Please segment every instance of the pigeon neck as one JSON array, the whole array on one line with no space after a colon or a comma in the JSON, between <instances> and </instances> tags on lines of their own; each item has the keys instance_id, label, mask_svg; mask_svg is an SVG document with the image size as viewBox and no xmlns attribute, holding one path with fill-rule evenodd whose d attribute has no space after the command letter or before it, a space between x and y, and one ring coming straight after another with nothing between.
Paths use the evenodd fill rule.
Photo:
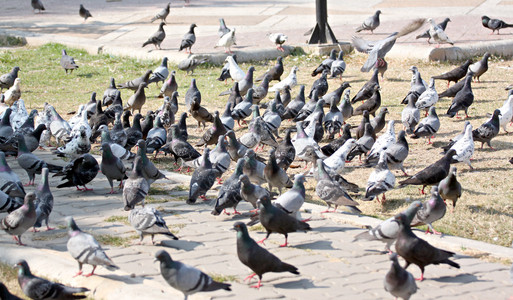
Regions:
<instances>
[{"instance_id":1,"label":"pigeon neck","mask_svg":"<svg viewBox=\"0 0 513 300\"><path fill-rule=\"evenodd\" d=\"M0 156L0 172L7 172L7 173L12 171L7 163L5 158L5 154L1 153Z\"/></svg>"},{"instance_id":2,"label":"pigeon neck","mask_svg":"<svg viewBox=\"0 0 513 300\"><path fill-rule=\"evenodd\" d=\"M114 78L111 78L110 84L110 88L116 89L115 80Z\"/></svg>"},{"instance_id":3,"label":"pigeon neck","mask_svg":"<svg viewBox=\"0 0 513 300\"><path fill-rule=\"evenodd\" d=\"M18 158L21 152L22 153L29 153L28 149L26 145L25 140L23 136L19 136L18 139Z\"/></svg>"}]
</instances>

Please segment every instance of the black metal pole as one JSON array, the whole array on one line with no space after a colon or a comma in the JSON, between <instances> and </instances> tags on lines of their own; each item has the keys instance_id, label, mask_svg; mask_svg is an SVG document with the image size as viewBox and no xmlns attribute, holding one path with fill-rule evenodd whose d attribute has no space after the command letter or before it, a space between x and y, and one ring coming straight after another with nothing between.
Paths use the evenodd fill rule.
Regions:
<instances>
[{"instance_id":1,"label":"black metal pole","mask_svg":"<svg viewBox=\"0 0 513 300\"><path fill-rule=\"evenodd\" d=\"M308 43L311 44L337 43L337 40L334 35L327 21L327 0L316 0L316 24Z\"/></svg>"}]
</instances>

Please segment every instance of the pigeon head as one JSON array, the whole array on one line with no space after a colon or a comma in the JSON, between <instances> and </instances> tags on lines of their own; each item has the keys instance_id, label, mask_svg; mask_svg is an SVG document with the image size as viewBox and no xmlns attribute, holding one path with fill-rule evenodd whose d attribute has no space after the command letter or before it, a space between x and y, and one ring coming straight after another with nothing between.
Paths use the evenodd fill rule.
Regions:
<instances>
[{"instance_id":1,"label":"pigeon head","mask_svg":"<svg viewBox=\"0 0 513 300\"><path fill-rule=\"evenodd\" d=\"M159 261L162 263L172 263L173 261L169 253L164 250L160 250L155 253L155 261Z\"/></svg>"},{"instance_id":2,"label":"pigeon head","mask_svg":"<svg viewBox=\"0 0 513 300\"><path fill-rule=\"evenodd\" d=\"M253 103L253 98L254 90L253 88L249 88L247 92L245 101L247 101L251 103Z\"/></svg>"},{"instance_id":3,"label":"pigeon head","mask_svg":"<svg viewBox=\"0 0 513 300\"><path fill-rule=\"evenodd\" d=\"M411 70L413 74L414 72L414 74L418 72L418 68L416 66L412 66L409 68L410 72Z\"/></svg>"},{"instance_id":4,"label":"pigeon head","mask_svg":"<svg viewBox=\"0 0 513 300\"><path fill-rule=\"evenodd\" d=\"M382 13L381 10L377 10L375 13L376 15L380 15Z\"/></svg>"},{"instance_id":5,"label":"pigeon head","mask_svg":"<svg viewBox=\"0 0 513 300\"><path fill-rule=\"evenodd\" d=\"M398 257L397 253L393 252L395 253L391 253L389 256L389 259L394 262L394 264L398 262Z\"/></svg>"},{"instance_id":6,"label":"pigeon head","mask_svg":"<svg viewBox=\"0 0 513 300\"><path fill-rule=\"evenodd\" d=\"M196 29L197 25L194 23L190 25L190 30L193 31L195 27Z\"/></svg>"},{"instance_id":7,"label":"pigeon head","mask_svg":"<svg viewBox=\"0 0 513 300\"><path fill-rule=\"evenodd\" d=\"M423 205L422 206L422 202L417 200L417 201L412 202L408 208L402 213L399 214L402 215L408 220L409 220L408 223L412 223L411 222L417 213L417 211L421 209Z\"/></svg>"},{"instance_id":8,"label":"pigeon head","mask_svg":"<svg viewBox=\"0 0 513 300\"><path fill-rule=\"evenodd\" d=\"M33 204L33 202L36 198L36 194L33 192L29 192L31 193L27 193L24 198L24 205L29 205Z\"/></svg>"},{"instance_id":9,"label":"pigeon head","mask_svg":"<svg viewBox=\"0 0 513 300\"><path fill-rule=\"evenodd\" d=\"M306 181L306 177L304 175L300 174L296 174L294 178L294 186L303 186L303 185Z\"/></svg>"},{"instance_id":10,"label":"pigeon head","mask_svg":"<svg viewBox=\"0 0 513 300\"><path fill-rule=\"evenodd\" d=\"M65 218L65 219L69 234L72 235L73 232L80 231L79 227L78 227L73 218L74 217L69 216Z\"/></svg>"},{"instance_id":11,"label":"pigeon head","mask_svg":"<svg viewBox=\"0 0 513 300\"><path fill-rule=\"evenodd\" d=\"M493 117L491 118L499 118L497 117L502 115L499 109L495 109L493 113Z\"/></svg>"},{"instance_id":12,"label":"pigeon head","mask_svg":"<svg viewBox=\"0 0 513 300\"><path fill-rule=\"evenodd\" d=\"M272 204L270 198L267 196L263 196L257 200L257 204L260 204L267 208L268 207L272 206Z\"/></svg>"},{"instance_id":13,"label":"pigeon head","mask_svg":"<svg viewBox=\"0 0 513 300\"><path fill-rule=\"evenodd\" d=\"M142 153L145 153L146 151L145 152L146 148L146 144L144 140L143 139L139 139L137 143L137 145L139 149L143 149Z\"/></svg>"},{"instance_id":14,"label":"pigeon head","mask_svg":"<svg viewBox=\"0 0 513 300\"><path fill-rule=\"evenodd\" d=\"M457 167L453 166L451 166L449 174L449 176L451 176L455 177L457 174Z\"/></svg>"},{"instance_id":15,"label":"pigeon head","mask_svg":"<svg viewBox=\"0 0 513 300\"><path fill-rule=\"evenodd\" d=\"M165 22L161 22L159 26L162 28L162 27L166 25L166 23Z\"/></svg>"},{"instance_id":16,"label":"pigeon head","mask_svg":"<svg viewBox=\"0 0 513 300\"><path fill-rule=\"evenodd\" d=\"M483 16L481 17L482 19L482 23L486 25L487 25L490 19L488 16Z\"/></svg>"},{"instance_id":17,"label":"pigeon head","mask_svg":"<svg viewBox=\"0 0 513 300\"><path fill-rule=\"evenodd\" d=\"M65 49L62 49L61 54L64 55L62 56L67 55L67 53ZM81 6L82 8L82 5Z\"/></svg>"},{"instance_id":18,"label":"pigeon head","mask_svg":"<svg viewBox=\"0 0 513 300\"><path fill-rule=\"evenodd\" d=\"M18 260L14 266L19 268L18 271L18 276L28 276L32 275L28 264L25 260L21 259L22 260Z\"/></svg>"},{"instance_id":19,"label":"pigeon head","mask_svg":"<svg viewBox=\"0 0 513 300\"><path fill-rule=\"evenodd\" d=\"M234 174L235 174L239 175L243 173L243 169L245 162L245 160L243 158L239 158L237 162L235 167Z\"/></svg>"},{"instance_id":20,"label":"pigeon head","mask_svg":"<svg viewBox=\"0 0 513 300\"><path fill-rule=\"evenodd\" d=\"M251 184L251 183L248 176L245 174L239 176L239 180L243 185L247 185Z\"/></svg>"},{"instance_id":21,"label":"pigeon head","mask_svg":"<svg viewBox=\"0 0 513 300\"><path fill-rule=\"evenodd\" d=\"M247 226L242 222L235 222L233 226L234 230L237 231L237 237L243 237L247 236L249 237Z\"/></svg>"},{"instance_id":22,"label":"pigeon head","mask_svg":"<svg viewBox=\"0 0 513 300\"><path fill-rule=\"evenodd\" d=\"M338 55L338 59L337 57L338 60L343 60L344 53L343 50L341 50Z\"/></svg>"},{"instance_id":23,"label":"pigeon head","mask_svg":"<svg viewBox=\"0 0 513 300\"><path fill-rule=\"evenodd\" d=\"M434 106L432 106L429 108L428 115L428 116L435 117L437 117L436 110Z\"/></svg>"},{"instance_id":24,"label":"pigeon head","mask_svg":"<svg viewBox=\"0 0 513 300\"><path fill-rule=\"evenodd\" d=\"M452 156L456 154L456 150L455 149L451 149L445 154L445 158L448 159L452 158Z\"/></svg>"},{"instance_id":25,"label":"pigeon head","mask_svg":"<svg viewBox=\"0 0 513 300\"><path fill-rule=\"evenodd\" d=\"M491 55L489 52L487 52L483 55L483 59L487 60Z\"/></svg>"},{"instance_id":26,"label":"pigeon head","mask_svg":"<svg viewBox=\"0 0 513 300\"><path fill-rule=\"evenodd\" d=\"M334 60L336 57L336 49L332 49L330 52L330 58Z\"/></svg>"}]
</instances>

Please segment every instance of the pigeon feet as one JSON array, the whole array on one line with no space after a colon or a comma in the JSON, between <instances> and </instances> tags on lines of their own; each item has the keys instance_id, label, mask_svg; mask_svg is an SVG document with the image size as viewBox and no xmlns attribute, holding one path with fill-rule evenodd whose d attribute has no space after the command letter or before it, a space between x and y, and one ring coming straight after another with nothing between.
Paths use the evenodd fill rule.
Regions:
<instances>
[{"instance_id":1,"label":"pigeon feet","mask_svg":"<svg viewBox=\"0 0 513 300\"><path fill-rule=\"evenodd\" d=\"M251 286L251 288L257 288L258 289L262 286L260 278L258 282L256 285Z\"/></svg>"},{"instance_id":2,"label":"pigeon feet","mask_svg":"<svg viewBox=\"0 0 513 300\"><path fill-rule=\"evenodd\" d=\"M106 194L117 194L116 190L115 192L113 188L111 188L111 191Z\"/></svg>"},{"instance_id":3,"label":"pigeon feet","mask_svg":"<svg viewBox=\"0 0 513 300\"><path fill-rule=\"evenodd\" d=\"M83 274L83 271L81 270L77 272L73 277L73 278L79 276Z\"/></svg>"},{"instance_id":4,"label":"pigeon feet","mask_svg":"<svg viewBox=\"0 0 513 300\"><path fill-rule=\"evenodd\" d=\"M49 227L48 224L46 230L48 231L55 230L55 228Z\"/></svg>"},{"instance_id":5,"label":"pigeon feet","mask_svg":"<svg viewBox=\"0 0 513 300\"><path fill-rule=\"evenodd\" d=\"M301 220L301 222L309 222L311 220L311 216L310 218Z\"/></svg>"},{"instance_id":6,"label":"pigeon feet","mask_svg":"<svg viewBox=\"0 0 513 300\"><path fill-rule=\"evenodd\" d=\"M423 273L421 273L421 277L419 278L415 278L416 281L423 281L424 280Z\"/></svg>"},{"instance_id":7,"label":"pigeon feet","mask_svg":"<svg viewBox=\"0 0 513 300\"><path fill-rule=\"evenodd\" d=\"M268 238L265 238L261 240L256 243L265 245L264 241Z\"/></svg>"},{"instance_id":8,"label":"pigeon feet","mask_svg":"<svg viewBox=\"0 0 513 300\"><path fill-rule=\"evenodd\" d=\"M250 282L252 278L258 274L254 273L252 274L247 276L243 281L249 280Z\"/></svg>"}]
</instances>

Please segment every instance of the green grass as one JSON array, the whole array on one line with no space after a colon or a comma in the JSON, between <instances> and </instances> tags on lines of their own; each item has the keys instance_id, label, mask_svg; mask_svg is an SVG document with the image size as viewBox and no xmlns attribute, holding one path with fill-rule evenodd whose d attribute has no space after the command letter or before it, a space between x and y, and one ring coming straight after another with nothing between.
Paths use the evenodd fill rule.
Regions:
<instances>
[{"instance_id":1,"label":"green grass","mask_svg":"<svg viewBox=\"0 0 513 300\"><path fill-rule=\"evenodd\" d=\"M0 262L0 282L4 283L10 292L15 295L19 296L23 295L23 293L20 288L17 279L17 269L12 266L2 262Z\"/></svg>"},{"instance_id":2,"label":"green grass","mask_svg":"<svg viewBox=\"0 0 513 300\"><path fill-rule=\"evenodd\" d=\"M111 216L103 220L106 222L119 222L124 224L129 225L128 218L129 217L123 216Z\"/></svg>"},{"instance_id":3,"label":"green grass","mask_svg":"<svg viewBox=\"0 0 513 300\"><path fill-rule=\"evenodd\" d=\"M130 241L138 238L138 235L132 235L128 237L124 237L115 235L105 234L93 234L96 239L101 245L106 246L122 247L126 247L130 245Z\"/></svg>"},{"instance_id":4,"label":"green grass","mask_svg":"<svg viewBox=\"0 0 513 300\"><path fill-rule=\"evenodd\" d=\"M239 282L238 277L233 275L225 275L217 273L208 273L209 276L215 281L223 283L228 282Z\"/></svg>"}]
</instances>

